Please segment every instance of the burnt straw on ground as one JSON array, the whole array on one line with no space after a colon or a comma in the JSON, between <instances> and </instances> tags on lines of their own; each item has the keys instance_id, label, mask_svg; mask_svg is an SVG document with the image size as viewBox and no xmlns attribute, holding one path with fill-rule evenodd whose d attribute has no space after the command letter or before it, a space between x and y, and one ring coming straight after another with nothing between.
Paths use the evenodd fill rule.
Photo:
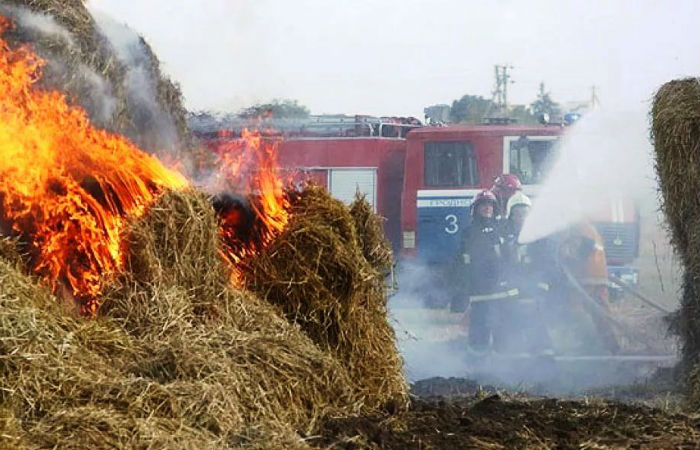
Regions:
<instances>
[{"instance_id":1,"label":"burnt straw on ground","mask_svg":"<svg viewBox=\"0 0 700 450\"><path fill-rule=\"evenodd\" d=\"M446 400L441 398L415 399L409 411L401 416L383 416L329 419L323 423L319 437L313 444L336 449L430 449L456 448L505 449L578 449L582 448L611 449L629 448L648 449L670 448L696 450L700 442L700 419L681 415L670 415L652 408L602 401L572 401L552 399L524 400L510 400L493 395L479 401L468 398Z\"/></svg>"}]
</instances>

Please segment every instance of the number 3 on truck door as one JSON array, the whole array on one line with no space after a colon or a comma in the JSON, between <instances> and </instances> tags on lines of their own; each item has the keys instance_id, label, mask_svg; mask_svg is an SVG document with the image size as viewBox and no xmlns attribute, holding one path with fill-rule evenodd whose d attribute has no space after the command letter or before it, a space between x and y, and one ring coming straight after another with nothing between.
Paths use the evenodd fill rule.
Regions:
<instances>
[{"instance_id":1,"label":"number 3 on truck door","mask_svg":"<svg viewBox=\"0 0 700 450\"><path fill-rule=\"evenodd\" d=\"M453 234L457 233L459 229L458 220L457 216L453 214L448 214L450 215L445 216L445 221L447 222L447 226L443 229L449 234Z\"/></svg>"}]
</instances>

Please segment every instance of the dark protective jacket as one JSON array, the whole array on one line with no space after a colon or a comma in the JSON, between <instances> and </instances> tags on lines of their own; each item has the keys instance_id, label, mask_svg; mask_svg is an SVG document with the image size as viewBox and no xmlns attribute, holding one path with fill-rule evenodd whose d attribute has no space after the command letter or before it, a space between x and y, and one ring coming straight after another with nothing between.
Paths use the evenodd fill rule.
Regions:
<instances>
[{"instance_id":1,"label":"dark protective jacket","mask_svg":"<svg viewBox=\"0 0 700 450\"><path fill-rule=\"evenodd\" d=\"M556 278L558 273L556 259L556 245L550 238L544 238L530 243L524 244L518 242L519 233L508 219L501 228L503 263L503 277L509 287L516 288L520 291L520 295L529 297L536 296L541 296L544 292L549 291L552 281Z\"/></svg>"},{"instance_id":2,"label":"dark protective jacket","mask_svg":"<svg viewBox=\"0 0 700 450\"><path fill-rule=\"evenodd\" d=\"M468 290L470 295L487 294L493 293L499 290L499 284L501 280L501 242L498 230L498 224L495 219L486 219L479 217L475 217L462 236L461 252L467 273Z\"/></svg>"}]
</instances>

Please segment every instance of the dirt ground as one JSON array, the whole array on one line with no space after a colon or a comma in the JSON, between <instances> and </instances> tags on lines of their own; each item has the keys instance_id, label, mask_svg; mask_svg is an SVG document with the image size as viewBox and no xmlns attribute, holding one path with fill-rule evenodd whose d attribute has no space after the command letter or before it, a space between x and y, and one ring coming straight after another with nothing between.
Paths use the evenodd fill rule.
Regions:
<instances>
[{"instance_id":1,"label":"dirt ground","mask_svg":"<svg viewBox=\"0 0 700 450\"><path fill-rule=\"evenodd\" d=\"M496 393L468 379L435 379L419 383L418 391L425 395L431 392L452 392L460 395L438 396L414 396L410 410L399 416L385 416L329 419L323 425L321 436L309 439L310 444L335 449L464 449L468 448L493 449L700 449L700 416L690 416L645 406L595 399L572 400L551 398L530 398Z\"/></svg>"},{"instance_id":2,"label":"dirt ground","mask_svg":"<svg viewBox=\"0 0 700 450\"><path fill-rule=\"evenodd\" d=\"M465 318L446 309L425 308L420 301L410 298L397 301L393 313L393 320L406 362L409 379L418 380L412 385L412 407L402 415L327 419L318 436L308 438L311 445L335 449L454 449L461 448L498 449L700 449L700 415L682 414L682 395L674 390L672 361L658 367L616 363L618 373L603 373L589 362L581 366L558 362L559 377L575 383L578 388L560 387L551 382L535 384L531 377L524 383L498 384L496 377L484 377L460 358L461 342L466 342ZM681 269L669 244L662 217L658 216L655 205L644 205L639 257L635 263L640 275L639 291L670 310L677 309ZM677 340L668 334L664 315L626 294L612 302L613 315L633 333L629 336L618 336L625 355L676 355ZM519 373L531 372L530 368L520 366ZM513 393L521 386L530 393ZM651 377L651 373L664 373L663 377ZM495 379L495 386L483 385ZM533 397L534 393L548 397Z\"/></svg>"}]
</instances>

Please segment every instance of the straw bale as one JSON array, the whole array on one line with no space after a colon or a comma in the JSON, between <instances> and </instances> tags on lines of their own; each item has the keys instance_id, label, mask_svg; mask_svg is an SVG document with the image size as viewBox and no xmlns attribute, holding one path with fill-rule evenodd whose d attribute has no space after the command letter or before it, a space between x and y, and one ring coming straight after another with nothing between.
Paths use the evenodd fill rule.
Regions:
<instances>
[{"instance_id":1,"label":"straw bale","mask_svg":"<svg viewBox=\"0 0 700 450\"><path fill-rule=\"evenodd\" d=\"M22 266L24 262L22 253L20 247L19 239L14 237L4 236L0 233L0 257L6 261L18 267Z\"/></svg>"},{"instance_id":2,"label":"straw bale","mask_svg":"<svg viewBox=\"0 0 700 450\"><path fill-rule=\"evenodd\" d=\"M384 218L374 213L372 206L367 202L365 194L362 194L358 191L354 200L350 206L350 214L353 219L355 227L362 249L362 253L371 266L385 275L390 275L393 264L393 256L391 245L387 239L384 230Z\"/></svg>"},{"instance_id":3,"label":"straw bale","mask_svg":"<svg viewBox=\"0 0 700 450\"><path fill-rule=\"evenodd\" d=\"M357 409L348 387L350 383L347 373L331 355L325 354L299 329L282 318L272 306L251 295L229 287L230 274L219 254L218 224L209 197L195 191L167 193L152 207L147 215L133 225L129 241L129 273L113 288L100 312L118 322L148 350L149 357L142 359L130 369L134 374L173 386L200 380L220 389L211 391L211 397L201 404L209 409L194 416L208 417L210 429L217 430L236 430L237 442L242 445L252 445L247 440L266 435L287 441L293 432L310 433L319 417L329 413L351 413ZM192 384L193 401L200 401L201 390ZM267 430L267 434L253 433L249 430Z\"/></svg>"},{"instance_id":4,"label":"straw bale","mask_svg":"<svg viewBox=\"0 0 700 450\"><path fill-rule=\"evenodd\" d=\"M278 315L270 304L228 286L227 272L217 254L217 225L207 197L194 191L168 194L132 227L130 268L143 267L142 261L150 261L159 269L141 273L128 273L114 282L97 317L88 321L69 310L47 289L0 258L0 382L0 419L8 431L0 434L0 448L35 447L81 448L229 448L306 447L304 436L315 431L320 418L329 414L351 414L358 410L356 397L351 394L348 374L336 359L320 350L301 330ZM144 248L133 248L138 241Z\"/></svg>"},{"instance_id":5,"label":"straw bale","mask_svg":"<svg viewBox=\"0 0 700 450\"><path fill-rule=\"evenodd\" d=\"M137 418L112 408L103 407L86 406L58 412L39 421L35 427L34 445L41 448L108 448L112 449L135 448L192 448L215 449L217 440L214 435L203 430L193 429L176 419L165 419L149 417Z\"/></svg>"},{"instance_id":6,"label":"straw bale","mask_svg":"<svg viewBox=\"0 0 700 450\"><path fill-rule=\"evenodd\" d=\"M402 361L396 347L395 335L387 320L386 298L383 275L367 261L349 209L319 186L308 186L296 199L292 207L290 222L284 232L260 254L245 260L240 265L246 287L280 309L290 322L297 324L316 344L336 357L349 372L355 394L363 400L363 411L404 409L407 403L407 388L402 373Z\"/></svg>"},{"instance_id":7,"label":"straw bale","mask_svg":"<svg viewBox=\"0 0 700 450\"><path fill-rule=\"evenodd\" d=\"M152 101L159 112L145 110L139 99L129 93L129 62L120 59L119 54L102 32L82 0L9 0L0 7L0 13L15 19L16 29L6 32L5 36L11 44L31 43L38 55L48 62L39 85L45 88L56 89L66 94L72 102L83 107L95 125L125 135L147 151L172 150L192 145L192 139L186 124L185 112L179 87L161 73L158 60L143 37L139 42L139 51L146 61L138 67L153 83ZM29 11L51 21L56 25L50 27L34 26L20 19ZM164 133L163 121L172 124L175 136Z\"/></svg>"},{"instance_id":8,"label":"straw bale","mask_svg":"<svg viewBox=\"0 0 700 450\"><path fill-rule=\"evenodd\" d=\"M700 195L700 100L700 79L690 78L668 82L662 86L655 95L652 111L652 135L655 147L656 167L663 199L662 208L667 218L671 234L671 241L682 262L684 269L680 310L672 317L672 329L680 336L682 347L682 367L686 374L689 395L700 396L700 379L695 371L700 363ZM692 406L700 411L700 401L695 401Z\"/></svg>"}]
</instances>

